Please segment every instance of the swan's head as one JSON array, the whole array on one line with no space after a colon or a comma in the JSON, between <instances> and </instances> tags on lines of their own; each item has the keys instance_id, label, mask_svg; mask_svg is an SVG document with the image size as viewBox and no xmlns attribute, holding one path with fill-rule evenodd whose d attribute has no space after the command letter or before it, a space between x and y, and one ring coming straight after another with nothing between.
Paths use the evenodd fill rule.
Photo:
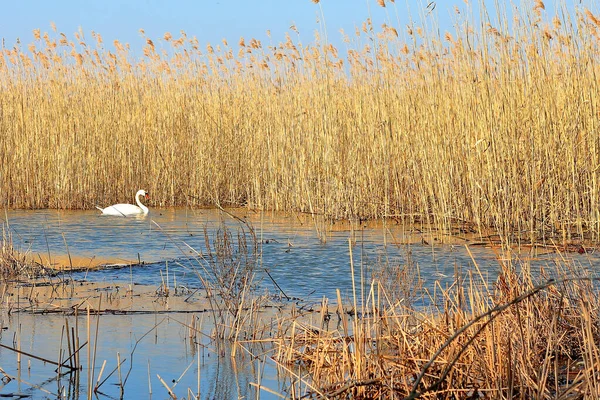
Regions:
<instances>
[{"instance_id":1,"label":"swan's head","mask_svg":"<svg viewBox=\"0 0 600 400\"><path fill-rule=\"evenodd\" d=\"M144 197L146 200L149 199L149 195L146 191L142 189L143 190L139 190L136 194L136 196L144 196Z\"/></svg>"}]
</instances>

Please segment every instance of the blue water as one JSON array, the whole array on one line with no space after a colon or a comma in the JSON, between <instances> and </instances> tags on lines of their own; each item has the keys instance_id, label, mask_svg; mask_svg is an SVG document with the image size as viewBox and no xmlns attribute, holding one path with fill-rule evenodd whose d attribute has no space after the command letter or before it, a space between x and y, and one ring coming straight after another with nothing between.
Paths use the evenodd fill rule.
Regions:
<instances>
[{"instance_id":1,"label":"blue water","mask_svg":"<svg viewBox=\"0 0 600 400\"><path fill-rule=\"evenodd\" d=\"M92 387L96 384L102 365L106 362L100 382L108 378L99 388L98 398L120 398L119 381L124 382L124 399L150 398L169 399L168 393L158 376L174 391L178 398L186 398L189 390L197 396L199 381L201 399L225 399L254 398L256 390L248 382L257 382L259 372L263 384L276 391L281 391L282 387L272 367L257 370L259 363L243 352L235 358L229 357L229 350L219 353L207 338L199 335L192 340L188 336L188 331L183 324L189 324L191 316L183 314L175 314L167 316L144 315L124 316L103 315L99 320L99 328L94 375ZM35 399L55 399L59 397L67 399L87 399L88 359L87 346L80 353L82 370L77 373L66 374L57 379L56 366L22 355L20 370L17 361L16 353L0 348L0 367L8 374L16 378L5 384L0 383L0 394L19 393ZM75 327L75 317L21 314L2 320L2 324L9 328L0 333L0 342L13 347L12 339L20 333L20 347L22 351L51 360L57 361L65 321L68 320L70 327ZM86 317L78 317L80 344L87 339ZM90 359L93 359L96 317L92 317ZM117 370L109 377L110 372L117 368L118 360L125 360L121 366L121 380ZM204 316L203 324L210 329L209 317ZM67 346L62 339L63 349Z\"/></svg>"},{"instance_id":2,"label":"blue water","mask_svg":"<svg viewBox=\"0 0 600 400\"><path fill-rule=\"evenodd\" d=\"M199 254L206 255L205 230L212 242L221 223L225 223L236 239L238 232L245 231L249 247L251 241L247 226L229 215L217 210L199 210L169 209L152 212L146 218L127 218L102 216L96 211L10 211L5 218L16 246L45 258L68 253L93 260L108 259L116 263L141 261L146 264L140 267L73 274L75 278L96 281L132 282L159 286L165 277L168 263L170 279L176 279L177 284L192 288L201 286L198 274L203 275L206 262ZM337 288L346 296L350 296L352 288L349 239L351 239L356 285L360 284L361 271L366 286L370 281L370 273L384 262L405 265L410 256L425 285L438 280L447 283L452 282L457 266L468 268L473 263L462 246L431 246L418 243L409 246L392 243L406 235L405 227L376 225L352 230L348 227L328 232L325 239L311 218L290 214L260 214L242 210L230 211L253 227L259 246L254 270L260 287L280 295L273 279L288 297L306 299L335 298ZM477 246L471 249L483 273L491 277L495 276L499 268L495 253L483 247Z\"/></svg>"}]
</instances>

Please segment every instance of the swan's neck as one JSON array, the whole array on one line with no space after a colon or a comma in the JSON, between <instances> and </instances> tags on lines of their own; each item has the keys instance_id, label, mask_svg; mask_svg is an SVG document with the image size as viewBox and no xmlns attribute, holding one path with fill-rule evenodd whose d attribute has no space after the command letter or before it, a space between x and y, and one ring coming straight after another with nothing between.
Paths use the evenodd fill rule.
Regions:
<instances>
[{"instance_id":1,"label":"swan's neck","mask_svg":"<svg viewBox=\"0 0 600 400\"><path fill-rule=\"evenodd\" d=\"M142 210L144 214L147 214L149 210L146 206L141 203L140 198L141 194L139 192L136 196L136 200L137 204Z\"/></svg>"}]
</instances>

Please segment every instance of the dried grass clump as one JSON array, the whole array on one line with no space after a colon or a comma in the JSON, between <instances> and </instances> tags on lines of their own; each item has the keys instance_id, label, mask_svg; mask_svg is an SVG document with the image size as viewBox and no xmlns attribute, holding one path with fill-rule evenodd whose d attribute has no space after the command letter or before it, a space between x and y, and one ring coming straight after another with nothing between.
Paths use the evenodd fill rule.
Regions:
<instances>
[{"instance_id":1,"label":"dried grass clump","mask_svg":"<svg viewBox=\"0 0 600 400\"><path fill-rule=\"evenodd\" d=\"M330 330L295 321L292 329L282 330L275 341L275 360L288 371L297 371L294 392L297 397L310 394L334 398L418 398L445 399L468 398L578 398L595 399L600 395L600 379L597 372L600 367L600 305L597 286L588 278L548 279L543 275L534 279L526 265L518 265L522 272L517 272L514 265L503 265L503 271L495 284L489 287L473 275L458 277L452 287L441 292L430 309L418 309L404 306L401 301L391 301L380 285L374 285L368 296L362 318L353 319L347 331L341 318L338 329ZM577 275L577 269L569 271L569 276ZM556 274L564 273L557 267Z\"/></svg>"},{"instance_id":2,"label":"dried grass clump","mask_svg":"<svg viewBox=\"0 0 600 400\"><path fill-rule=\"evenodd\" d=\"M0 280L9 280L17 278L34 278L44 273L44 268L30 259L26 253L17 251L13 246L12 236L3 225L2 236L0 244Z\"/></svg>"},{"instance_id":3,"label":"dried grass clump","mask_svg":"<svg viewBox=\"0 0 600 400\"><path fill-rule=\"evenodd\" d=\"M134 58L127 43L114 42L114 49L106 48L100 35L93 32L89 41L81 31L72 35L36 30L30 46L3 47L0 58L0 205L25 208L85 208L122 201L135 187L148 187L157 205L239 205L260 209L293 210L323 214L330 218L372 218L391 217L428 222L444 229L459 221L478 231L489 228L533 242L584 237L600 241L600 146L597 140L600 84L600 25L594 13L549 15L542 2L532 2L520 15L499 15L498 27L492 20L473 25L466 15L489 15L460 4L455 32L442 35L433 27L388 22L379 30L369 18L353 35L342 34L348 50L338 49L325 40L307 44L297 38L295 25L282 41L268 46L255 39L241 38L238 43L205 44L183 32L152 39L144 36L143 56ZM378 2L389 10L396 2Z\"/></svg>"},{"instance_id":4,"label":"dried grass clump","mask_svg":"<svg viewBox=\"0 0 600 400\"><path fill-rule=\"evenodd\" d=\"M207 293L207 298L211 308L210 314L213 320L215 328L214 335L217 339L228 339L234 342L244 339L254 338L258 335L257 324L259 320L257 314L261 311L265 298L256 294L257 284L255 280L256 271L261 262L258 244L253 228L243 220L238 219L239 225L236 233L222 221L216 231L211 235L206 227L204 233L204 250L194 250L197 265L195 272ZM221 340L218 345L223 344Z\"/></svg>"}]
</instances>

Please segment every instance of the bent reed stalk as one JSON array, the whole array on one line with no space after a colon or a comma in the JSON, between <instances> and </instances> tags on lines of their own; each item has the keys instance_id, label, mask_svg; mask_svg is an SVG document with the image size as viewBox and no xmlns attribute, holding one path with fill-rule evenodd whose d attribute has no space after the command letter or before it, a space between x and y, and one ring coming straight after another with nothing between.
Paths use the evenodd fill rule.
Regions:
<instances>
[{"instance_id":1,"label":"bent reed stalk","mask_svg":"<svg viewBox=\"0 0 600 400\"><path fill-rule=\"evenodd\" d=\"M498 14L496 26L486 19L477 24L468 17L474 10L462 4L456 8L456 30L441 37L435 29L389 21L379 29L369 19L351 35L343 34L345 52L318 38L311 44L302 43L294 25L283 42L266 45L255 39L205 46L182 31L178 39L169 33L157 40L144 36L143 56L136 57L128 45L116 41L107 49L100 34L92 32L93 43L87 43L81 30L71 39L63 33L34 31L34 41L25 49L19 44L2 50L0 65L0 204L12 208L92 208L96 204L111 204L129 197L132 188L145 187L152 195L155 206L210 205L240 205L259 209L290 210L324 214L330 218L409 218L447 228L458 221L469 224L477 232L490 227L506 235L516 233L533 241L554 237L600 239L600 142L598 132L600 19L590 11L550 15L540 0L520 15Z\"/></svg>"}]
</instances>

